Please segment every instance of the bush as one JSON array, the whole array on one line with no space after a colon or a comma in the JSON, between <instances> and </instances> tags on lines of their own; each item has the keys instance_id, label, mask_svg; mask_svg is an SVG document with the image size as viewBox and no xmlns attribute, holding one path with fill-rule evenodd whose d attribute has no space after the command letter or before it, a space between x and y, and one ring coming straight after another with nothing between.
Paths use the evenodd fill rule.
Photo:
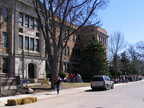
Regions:
<instances>
[{"instance_id":1,"label":"bush","mask_svg":"<svg viewBox=\"0 0 144 108\"><path fill-rule=\"evenodd\" d=\"M66 73L61 72L60 71L58 75L62 78L64 78L66 75ZM47 78L51 78L51 72L47 72L46 75Z\"/></svg>"},{"instance_id":2,"label":"bush","mask_svg":"<svg viewBox=\"0 0 144 108\"><path fill-rule=\"evenodd\" d=\"M51 78L51 72L47 72L46 75L47 78Z\"/></svg>"},{"instance_id":3,"label":"bush","mask_svg":"<svg viewBox=\"0 0 144 108\"><path fill-rule=\"evenodd\" d=\"M61 72L59 72L59 76L62 78L63 78L67 75L65 73Z\"/></svg>"}]
</instances>

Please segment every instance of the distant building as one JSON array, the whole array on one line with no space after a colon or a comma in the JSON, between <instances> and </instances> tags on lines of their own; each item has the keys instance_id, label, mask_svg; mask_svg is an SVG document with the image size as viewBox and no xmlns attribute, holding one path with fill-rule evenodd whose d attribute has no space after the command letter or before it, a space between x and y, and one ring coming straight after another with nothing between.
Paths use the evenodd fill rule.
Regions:
<instances>
[{"instance_id":1,"label":"distant building","mask_svg":"<svg viewBox=\"0 0 144 108\"><path fill-rule=\"evenodd\" d=\"M91 36L95 36L98 41L102 43L101 44L106 48L106 53L108 53L108 36L106 30L102 29L101 27L95 26L86 26L82 28L81 31L82 31L81 34L81 42L82 40L81 44L81 48L82 48L87 45L88 41L93 37Z\"/></svg>"},{"instance_id":2,"label":"distant building","mask_svg":"<svg viewBox=\"0 0 144 108\"><path fill-rule=\"evenodd\" d=\"M22 78L26 78L32 81L35 79L41 79L46 77L46 59L44 39L41 32L39 28L39 23L37 19L37 15L32 5L32 1L30 0L16 0L18 2L15 2L15 0L11 0L7 4L3 5L1 1L0 5L1 3L3 7L0 11L0 75L4 75L19 76ZM80 50L88 41L93 35L106 47L106 51L107 53L108 42L107 44L108 35L107 37L107 32L103 29L99 27L91 26L87 26L82 28L83 34L75 34L69 38L68 43L65 49L64 50L62 62L63 62L63 72L71 73L75 73L80 66L79 60L80 56Z\"/></svg>"},{"instance_id":3,"label":"distant building","mask_svg":"<svg viewBox=\"0 0 144 108\"><path fill-rule=\"evenodd\" d=\"M93 26L84 26L86 27L82 27L79 32L80 33L74 36L73 35L71 40L70 38L70 41L67 47L69 48L70 56L65 56L67 57L63 58L64 64L64 70L65 68L64 72L73 73L77 73L77 71L80 67L80 63L79 60L81 56L81 52L80 50L84 48L92 37L93 36L95 36L98 41L101 42L106 49L106 55L108 52L108 37L107 32L103 29L99 27ZM74 42L73 44L70 42ZM68 59L65 58L69 57L68 58Z\"/></svg>"}]
</instances>

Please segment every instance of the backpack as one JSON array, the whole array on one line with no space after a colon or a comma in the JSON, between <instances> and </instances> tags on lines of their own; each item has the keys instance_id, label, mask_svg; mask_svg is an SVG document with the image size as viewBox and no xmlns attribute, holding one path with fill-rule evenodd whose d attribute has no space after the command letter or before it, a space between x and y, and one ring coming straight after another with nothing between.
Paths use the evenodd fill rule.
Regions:
<instances>
[{"instance_id":1,"label":"backpack","mask_svg":"<svg viewBox=\"0 0 144 108\"><path fill-rule=\"evenodd\" d=\"M60 84L61 82L60 78L59 80L55 80L54 83L55 84Z\"/></svg>"}]
</instances>

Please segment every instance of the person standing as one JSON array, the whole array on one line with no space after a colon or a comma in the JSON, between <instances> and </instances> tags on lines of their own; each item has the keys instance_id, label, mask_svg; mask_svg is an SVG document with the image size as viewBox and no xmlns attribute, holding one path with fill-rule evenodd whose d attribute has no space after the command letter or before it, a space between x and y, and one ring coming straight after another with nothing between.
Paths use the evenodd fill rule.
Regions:
<instances>
[{"instance_id":1,"label":"person standing","mask_svg":"<svg viewBox=\"0 0 144 108\"><path fill-rule=\"evenodd\" d=\"M61 79L58 75L56 79L54 82L56 86L57 92L57 96L59 93L61 81Z\"/></svg>"}]
</instances>

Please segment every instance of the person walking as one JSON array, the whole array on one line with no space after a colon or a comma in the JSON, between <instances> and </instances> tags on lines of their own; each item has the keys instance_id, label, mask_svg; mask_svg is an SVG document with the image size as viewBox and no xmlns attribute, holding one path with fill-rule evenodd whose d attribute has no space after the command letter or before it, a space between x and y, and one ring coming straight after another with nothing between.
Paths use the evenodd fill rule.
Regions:
<instances>
[{"instance_id":1,"label":"person walking","mask_svg":"<svg viewBox=\"0 0 144 108\"><path fill-rule=\"evenodd\" d=\"M57 92L57 96L59 93L61 81L61 79L58 75L56 79L54 82L56 86Z\"/></svg>"}]
</instances>

